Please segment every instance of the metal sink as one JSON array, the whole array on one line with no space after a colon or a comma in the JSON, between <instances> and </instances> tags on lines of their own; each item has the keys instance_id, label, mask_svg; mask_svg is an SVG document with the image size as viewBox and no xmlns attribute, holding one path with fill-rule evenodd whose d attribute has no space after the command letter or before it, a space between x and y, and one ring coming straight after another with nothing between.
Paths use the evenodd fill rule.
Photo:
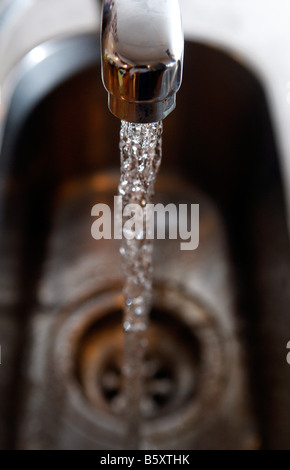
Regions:
<instances>
[{"instance_id":1,"label":"metal sink","mask_svg":"<svg viewBox=\"0 0 290 470\"><path fill-rule=\"evenodd\" d=\"M228 55L213 48L189 40L186 44L183 86L178 95L176 111L164 121L163 160L155 199L164 202L186 201L200 204L201 220L200 247L194 252L179 252L178 242L165 240L156 242L154 306L148 364L147 414L144 419L142 448L226 449L289 448L290 399L289 395L290 379L286 356L290 324L288 287L290 270L289 243L278 155L267 102L261 85L251 72ZM123 346L119 329L121 280L117 241L94 241L90 234L92 206L98 202L111 202L117 191L119 158L118 151L119 122L107 110L107 96L100 79L99 46L95 33L47 43L47 59L25 73L15 89L7 117L1 156L1 232L0 283L2 363L0 377L1 448L70 448L124 448L124 424L115 406L118 392L118 356Z\"/></svg>"}]
</instances>

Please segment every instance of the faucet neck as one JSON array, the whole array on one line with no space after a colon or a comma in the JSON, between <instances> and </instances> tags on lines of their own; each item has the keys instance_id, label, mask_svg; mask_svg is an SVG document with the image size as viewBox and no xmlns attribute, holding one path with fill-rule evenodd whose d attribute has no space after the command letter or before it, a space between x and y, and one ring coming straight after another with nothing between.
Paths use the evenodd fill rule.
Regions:
<instances>
[{"instance_id":1,"label":"faucet neck","mask_svg":"<svg viewBox=\"0 0 290 470\"><path fill-rule=\"evenodd\" d=\"M138 123L146 123L162 121L175 107L176 94L181 84L183 61L183 46L184 42L181 19L179 0L160 0L156 1L140 0L106 0L103 5L102 38L102 76L104 85L109 94L109 108L113 114L122 120Z\"/></svg>"}]
</instances>

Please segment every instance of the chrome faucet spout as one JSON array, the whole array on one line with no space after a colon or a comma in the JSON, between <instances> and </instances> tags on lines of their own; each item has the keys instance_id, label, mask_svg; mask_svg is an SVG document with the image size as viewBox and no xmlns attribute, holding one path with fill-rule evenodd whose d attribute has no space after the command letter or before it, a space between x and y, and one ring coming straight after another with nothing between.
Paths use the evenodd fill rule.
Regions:
<instances>
[{"instance_id":1,"label":"chrome faucet spout","mask_svg":"<svg viewBox=\"0 0 290 470\"><path fill-rule=\"evenodd\" d=\"M175 108L176 100L176 94L181 85L182 77L184 41L179 0L104 0L103 5L103 13L101 37L102 43L102 76L104 85L109 95L108 103L110 111L118 118L126 121L138 123L147 123L161 121Z\"/></svg>"}]
</instances>

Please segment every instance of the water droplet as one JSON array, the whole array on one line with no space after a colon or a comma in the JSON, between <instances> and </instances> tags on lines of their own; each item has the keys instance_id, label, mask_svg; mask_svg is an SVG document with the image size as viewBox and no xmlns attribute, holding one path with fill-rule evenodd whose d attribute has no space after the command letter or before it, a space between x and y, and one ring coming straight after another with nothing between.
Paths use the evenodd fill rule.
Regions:
<instances>
[{"instance_id":1,"label":"water droplet","mask_svg":"<svg viewBox=\"0 0 290 470\"><path fill-rule=\"evenodd\" d=\"M126 227L123 228L123 233L124 237L128 240L132 240L135 236L135 232L133 230L129 229Z\"/></svg>"},{"instance_id":2,"label":"water droplet","mask_svg":"<svg viewBox=\"0 0 290 470\"><path fill-rule=\"evenodd\" d=\"M134 298L133 301L134 305L142 305L144 301L143 297L142 296L138 296Z\"/></svg>"},{"instance_id":3,"label":"water droplet","mask_svg":"<svg viewBox=\"0 0 290 470\"><path fill-rule=\"evenodd\" d=\"M138 307L136 307L134 311L136 315L140 316L140 315L144 314L144 309L140 306Z\"/></svg>"},{"instance_id":4,"label":"water droplet","mask_svg":"<svg viewBox=\"0 0 290 470\"><path fill-rule=\"evenodd\" d=\"M131 330L132 326L130 322L126 321L125 321L123 326L125 331L127 332Z\"/></svg>"}]
</instances>

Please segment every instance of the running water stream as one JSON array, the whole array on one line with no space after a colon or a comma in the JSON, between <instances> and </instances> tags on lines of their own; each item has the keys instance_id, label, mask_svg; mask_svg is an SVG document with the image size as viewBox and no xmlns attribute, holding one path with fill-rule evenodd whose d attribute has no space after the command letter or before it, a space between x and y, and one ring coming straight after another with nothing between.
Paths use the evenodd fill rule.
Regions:
<instances>
[{"instance_id":1,"label":"running water stream","mask_svg":"<svg viewBox=\"0 0 290 470\"><path fill-rule=\"evenodd\" d=\"M131 212L127 217L123 217L123 229L124 235L121 250L124 278L124 286L123 290L125 302L123 324L125 334L124 341L123 386L123 396L125 404L125 413L128 424L128 447L132 449L138 449L140 439L141 407L142 403L144 362L147 343L147 330L152 298L153 266L153 240L146 239L146 208L152 201L157 173L161 162L162 150L162 122L146 124L136 124L122 121L120 135L121 175L119 193L122 197L123 209L129 204L137 204L142 210L142 223L138 232L134 226L134 238L129 239L133 234L126 225L126 219L132 218Z\"/></svg>"}]
</instances>

